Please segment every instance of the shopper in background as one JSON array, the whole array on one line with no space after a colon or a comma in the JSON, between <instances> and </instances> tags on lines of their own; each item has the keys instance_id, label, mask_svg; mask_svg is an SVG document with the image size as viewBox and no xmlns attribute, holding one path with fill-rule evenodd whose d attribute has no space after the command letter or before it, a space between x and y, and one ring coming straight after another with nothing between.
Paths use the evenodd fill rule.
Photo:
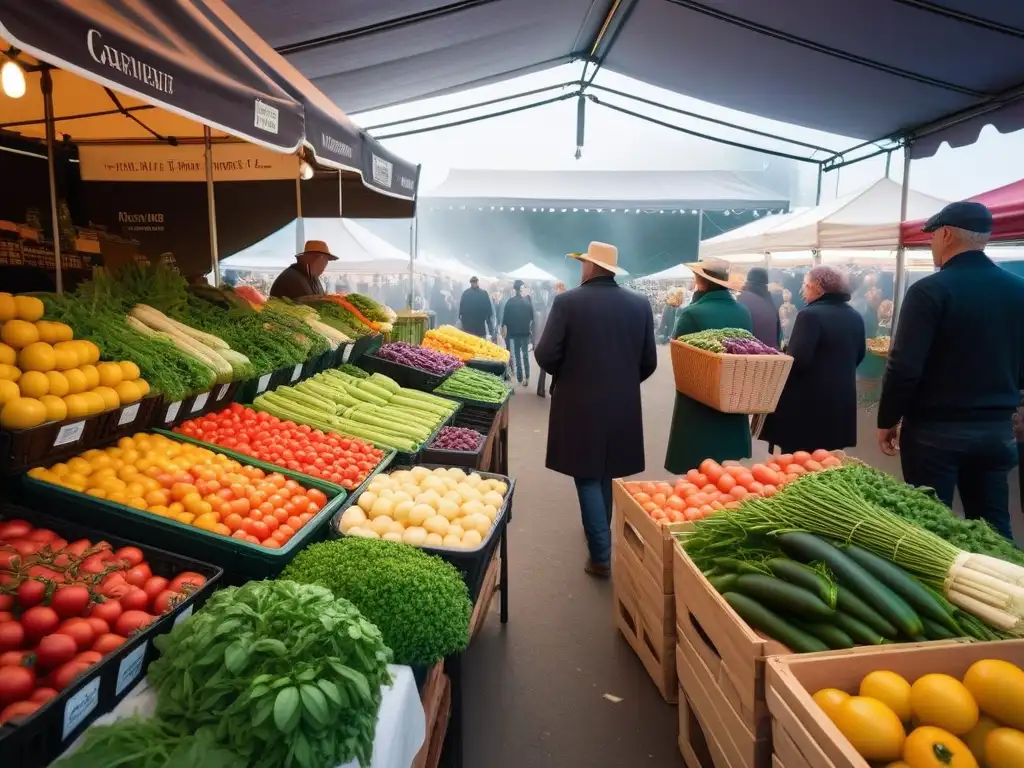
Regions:
<instances>
[{"instance_id":1,"label":"shopper in background","mask_svg":"<svg viewBox=\"0 0 1024 768\"><path fill-rule=\"evenodd\" d=\"M665 467L671 473L681 475L698 466L705 459L710 458L719 461L743 459L751 456L750 423L747 414L723 413L677 392L670 431ZM694 272L698 299L678 312L673 338L704 330L735 328L751 331L750 312L732 296L729 287L729 264L719 259L704 259L696 263L686 265Z\"/></svg>"},{"instance_id":2,"label":"shopper in background","mask_svg":"<svg viewBox=\"0 0 1024 768\"><path fill-rule=\"evenodd\" d=\"M464 291L461 297L458 314L462 329L477 336L486 338L488 334L488 326L494 322L494 312L490 297L479 285L479 278L473 275L470 280L470 287Z\"/></svg>"},{"instance_id":3,"label":"shopper in background","mask_svg":"<svg viewBox=\"0 0 1024 768\"><path fill-rule=\"evenodd\" d=\"M507 340L517 380L524 387L529 387L530 369L530 358L529 347L533 337L534 314L532 305L522 293L524 282L516 279L513 286L513 296L505 303L500 322L502 336Z\"/></svg>"},{"instance_id":4,"label":"shopper in background","mask_svg":"<svg viewBox=\"0 0 1024 768\"><path fill-rule=\"evenodd\" d=\"M647 299L616 284L614 276L626 273L617 266L617 249L611 245L592 241L586 253L570 255L582 262L582 285L556 297L543 334L534 352L538 365L554 377L547 446L546 468L574 478L590 555L585 570L592 575L606 577L610 574L611 546L612 479L644 471L645 465L642 410L640 384L654 373L657 363L652 311Z\"/></svg>"},{"instance_id":5,"label":"shopper in background","mask_svg":"<svg viewBox=\"0 0 1024 768\"><path fill-rule=\"evenodd\" d=\"M817 266L804 277L802 295L808 305L797 313L787 352L795 360L776 410L767 416L759 436L771 445L778 445L784 453L822 449L832 450L855 446L857 442L857 406L856 369L866 355L863 317L849 305L849 283L847 275L832 266Z\"/></svg>"},{"instance_id":6,"label":"shopper in background","mask_svg":"<svg viewBox=\"0 0 1024 768\"><path fill-rule=\"evenodd\" d=\"M765 345L779 349L782 342L782 331L780 318L769 291L769 282L767 269L755 267L749 270L745 283L737 299L750 312L754 336Z\"/></svg>"},{"instance_id":7,"label":"shopper in background","mask_svg":"<svg viewBox=\"0 0 1024 768\"><path fill-rule=\"evenodd\" d=\"M889 456L900 452L904 478L910 485L931 487L945 504L952 506L955 488L959 489L966 517L984 519L1010 539L1008 473L1017 463L1017 450L1011 419L1020 402L1021 375L1024 368L1024 281L995 265L983 252L992 230L992 215L984 205L973 202L951 203L927 222L923 230L932 234L931 251L938 271L915 282L906 293L884 376L877 420L879 448Z\"/></svg>"},{"instance_id":8,"label":"shopper in background","mask_svg":"<svg viewBox=\"0 0 1024 768\"><path fill-rule=\"evenodd\" d=\"M338 257L331 254L328 246L324 241L310 240L305 243L304 251L296 256L296 263L289 266L276 278L270 290L270 296L280 298L297 299L308 296L324 294L324 289L320 279L330 262L337 261Z\"/></svg>"},{"instance_id":9,"label":"shopper in background","mask_svg":"<svg viewBox=\"0 0 1024 768\"><path fill-rule=\"evenodd\" d=\"M547 306L542 314L541 320L538 328L535 332L535 337L539 340L543 335L543 331L546 327L547 321L553 308L554 302L557 297L566 291L564 282L558 281L554 287L554 295L550 298ZM542 367L538 379L537 395L544 398L549 391L552 395L554 391L554 379L552 378L550 389L546 389L547 372Z\"/></svg>"}]
</instances>

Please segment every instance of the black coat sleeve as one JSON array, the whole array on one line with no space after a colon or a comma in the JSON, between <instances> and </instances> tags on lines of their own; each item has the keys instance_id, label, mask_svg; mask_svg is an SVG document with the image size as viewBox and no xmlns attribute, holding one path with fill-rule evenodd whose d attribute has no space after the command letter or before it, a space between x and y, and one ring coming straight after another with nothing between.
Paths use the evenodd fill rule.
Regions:
<instances>
[{"instance_id":1,"label":"black coat sleeve","mask_svg":"<svg viewBox=\"0 0 1024 768\"><path fill-rule=\"evenodd\" d=\"M564 301L558 295L553 303L540 340L535 346L534 355L540 368L553 376L557 376L564 358L566 347L567 315Z\"/></svg>"},{"instance_id":2,"label":"black coat sleeve","mask_svg":"<svg viewBox=\"0 0 1024 768\"><path fill-rule=\"evenodd\" d=\"M889 429L897 425L906 413L915 393L933 342L937 322L941 309L939 298L919 284L912 287L907 293L900 314L896 334L891 346L884 376L878 412L877 425L879 429Z\"/></svg>"},{"instance_id":3,"label":"black coat sleeve","mask_svg":"<svg viewBox=\"0 0 1024 768\"><path fill-rule=\"evenodd\" d=\"M821 326L818 318L811 312L805 310L797 314L787 351L794 359L792 368L794 372L809 368L813 365L814 355L821 333Z\"/></svg>"},{"instance_id":4,"label":"black coat sleeve","mask_svg":"<svg viewBox=\"0 0 1024 768\"><path fill-rule=\"evenodd\" d=\"M657 367L657 350L654 333L653 311L649 303L645 302L645 331L644 344L641 356L640 373L640 380L645 381L654 373Z\"/></svg>"}]
</instances>

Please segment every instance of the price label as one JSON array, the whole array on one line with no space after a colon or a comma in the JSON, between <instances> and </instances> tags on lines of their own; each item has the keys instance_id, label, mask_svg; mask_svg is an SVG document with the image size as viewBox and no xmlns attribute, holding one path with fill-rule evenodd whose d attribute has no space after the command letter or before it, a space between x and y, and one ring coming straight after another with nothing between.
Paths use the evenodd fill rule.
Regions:
<instances>
[{"instance_id":1,"label":"price label","mask_svg":"<svg viewBox=\"0 0 1024 768\"><path fill-rule=\"evenodd\" d=\"M343 354L342 361L344 363L348 363L353 349L355 345L350 345L346 347L346 348Z\"/></svg>"},{"instance_id":2,"label":"price label","mask_svg":"<svg viewBox=\"0 0 1024 768\"><path fill-rule=\"evenodd\" d=\"M58 447L76 442L81 439L84 433L85 421L81 421L65 425L59 430L54 442L54 447Z\"/></svg>"},{"instance_id":3,"label":"price label","mask_svg":"<svg viewBox=\"0 0 1024 768\"><path fill-rule=\"evenodd\" d=\"M217 402L221 401L226 395L230 386L229 384L224 384L219 387L216 399Z\"/></svg>"},{"instance_id":4,"label":"price label","mask_svg":"<svg viewBox=\"0 0 1024 768\"><path fill-rule=\"evenodd\" d=\"M193 613L194 609L194 605L189 605L174 619L172 627L176 627L176 626L190 617Z\"/></svg>"},{"instance_id":5,"label":"price label","mask_svg":"<svg viewBox=\"0 0 1024 768\"><path fill-rule=\"evenodd\" d=\"M146 641L124 658L119 665L115 695L119 695L138 678L141 673L149 643Z\"/></svg>"},{"instance_id":6,"label":"price label","mask_svg":"<svg viewBox=\"0 0 1024 768\"><path fill-rule=\"evenodd\" d=\"M271 379L271 374L267 374L259 378L257 388L257 393L261 393L265 391L268 387Z\"/></svg>"},{"instance_id":7,"label":"price label","mask_svg":"<svg viewBox=\"0 0 1024 768\"><path fill-rule=\"evenodd\" d=\"M135 403L123 409L118 420L118 426L122 426L134 422L140 410L140 403Z\"/></svg>"},{"instance_id":8,"label":"price label","mask_svg":"<svg viewBox=\"0 0 1024 768\"><path fill-rule=\"evenodd\" d=\"M97 675L77 693L67 700L64 710L62 739L66 740L76 729L95 709L99 702L101 676Z\"/></svg>"},{"instance_id":9,"label":"price label","mask_svg":"<svg viewBox=\"0 0 1024 768\"><path fill-rule=\"evenodd\" d=\"M191 413L195 413L205 407L209 399L210 392L204 392L197 396L191 408Z\"/></svg>"},{"instance_id":10,"label":"price label","mask_svg":"<svg viewBox=\"0 0 1024 768\"><path fill-rule=\"evenodd\" d=\"M291 378L291 382L298 381L302 373L303 365L301 364L297 364L294 369Z\"/></svg>"},{"instance_id":11,"label":"price label","mask_svg":"<svg viewBox=\"0 0 1024 768\"><path fill-rule=\"evenodd\" d=\"M177 416L180 410L183 401L178 401L170 405L165 416L164 422L168 423L174 420Z\"/></svg>"}]
</instances>

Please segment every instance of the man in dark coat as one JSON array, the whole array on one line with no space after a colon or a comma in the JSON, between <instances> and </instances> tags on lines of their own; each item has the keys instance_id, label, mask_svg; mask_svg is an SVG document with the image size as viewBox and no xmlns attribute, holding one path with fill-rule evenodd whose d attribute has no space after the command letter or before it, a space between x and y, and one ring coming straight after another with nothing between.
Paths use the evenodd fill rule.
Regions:
<instances>
[{"instance_id":1,"label":"man in dark coat","mask_svg":"<svg viewBox=\"0 0 1024 768\"><path fill-rule=\"evenodd\" d=\"M625 273L617 265L617 248L594 241L586 253L571 255L583 262L582 285L555 297L543 334L534 352L538 365L552 376L555 383L550 411L546 467L575 479L590 556L585 570L592 575L606 577L610 574L611 542L612 479L638 473L646 468L640 384L657 369L652 308L644 297L618 286L613 276Z\"/></svg>"},{"instance_id":2,"label":"man in dark coat","mask_svg":"<svg viewBox=\"0 0 1024 768\"><path fill-rule=\"evenodd\" d=\"M534 311L528 297L522 296L523 281L516 280L513 287L514 295L505 304L501 314L501 329L503 336L507 339L517 380L521 385L529 387L530 363L529 346L533 337Z\"/></svg>"},{"instance_id":3,"label":"man in dark coat","mask_svg":"<svg viewBox=\"0 0 1024 768\"><path fill-rule=\"evenodd\" d=\"M776 410L767 416L760 437L785 452L843 449L857 444L857 406L856 370L866 353L863 317L849 304L848 281L844 274L832 266L817 266L806 275L802 289L807 306L797 314L787 352L795 359Z\"/></svg>"},{"instance_id":4,"label":"man in dark coat","mask_svg":"<svg viewBox=\"0 0 1024 768\"><path fill-rule=\"evenodd\" d=\"M768 274L766 268L756 267L749 270L745 283L737 299L749 312L753 328L752 333L765 345L779 349L782 341L782 332L780 316L768 288Z\"/></svg>"},{"instance_id":5,"label":"man in dark coat","mask_svg":"<svg viewBox=\"0 0 1024 768\"><path fill-rule=\"evenodd\" d=\"M472 276L470 280L470 287L462 294L459 306L459 319L464 331L482 337L487 337L488 325L492 323L494 318L494 311L491 300L486 291L480 288L478 277Z\"/></svg>"},{"instance_id":6,"label":"man in dark coat","mask_svg":"<svg viewBox=\"0 0 1024 768\"><path fill-rule=\"evenodd\" d=\"M309 296L325 294L320 278L330 261L336 261L337 257L331 254L325 241L311 240L306 242L303 252L296 256L296 263L285 269L275 280L270 291L270 296L280 298L297 299Z\"/></svg>"},{"instance_id":7,"label":"man in dark coat","mask_svg":"<svg viewBox=\"0 0 1024 768\"><path fill-rule=\"evenodd\" d=\"M1010 539L1008 472L1017 464L1017 450L1011 418L1020 403L1021 378L1024 367L1024 281L995 265L983 252L992 231L992 213L980 203L960 202L949 205L926 223L924 231L933 233L931 246L936 272L914 283L906 293L884 375L877 420L879 446L888 456L900 452L904 480L911 485L931 487L943 502L951 507L955 488L959 489L966 517L985 520Z\"/></svg>"}]
</instances>

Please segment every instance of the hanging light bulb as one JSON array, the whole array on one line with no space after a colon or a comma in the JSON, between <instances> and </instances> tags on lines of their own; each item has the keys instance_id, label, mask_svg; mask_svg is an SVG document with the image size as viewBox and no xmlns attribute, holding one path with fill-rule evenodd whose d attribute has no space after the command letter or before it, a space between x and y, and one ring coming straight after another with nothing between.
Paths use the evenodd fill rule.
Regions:
<instances>
[{"instance_id":1,"label":"hanging light bulb","mask_svg":"<svg viewBox=\"0 0 1024 768\"><path fill-rule=\"evenodd\" d=\"M314 174L314 170L312 166L304 160L300 161L299 172L300 179L304 180L309 180L313 178Z\"/></svg>"},{"instance_id":2,"label":"hanging light bulb","mask_svg":"<svg viewBox=\"0 0 1024 768\"><path fill-rule=\"evenodd\" d=\"M17 99L23 97L26 91L26 84L24 72L15 60L8 60L0 68L0 82L4 94L13 99Z\"/></svg>"}]
</instances>

